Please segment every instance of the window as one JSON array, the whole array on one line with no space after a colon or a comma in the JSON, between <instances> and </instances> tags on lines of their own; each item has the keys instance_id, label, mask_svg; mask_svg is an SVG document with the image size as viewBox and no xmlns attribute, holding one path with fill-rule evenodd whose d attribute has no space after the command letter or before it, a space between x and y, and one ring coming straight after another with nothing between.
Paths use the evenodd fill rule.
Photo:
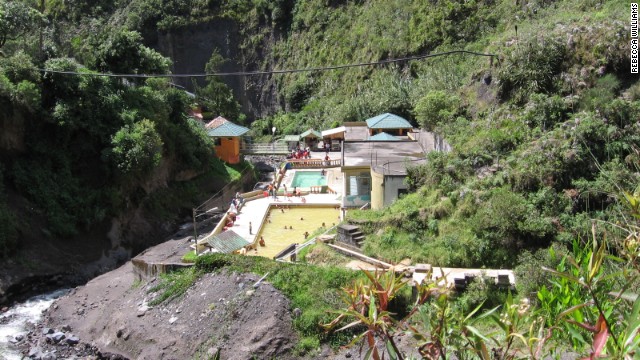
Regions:
<instances>
[{"instance_id":1,"label":"window","mask_svg":"<svg viewBox=\"0 0 640 360\"><path fill-rule=\"evenodd\" d=\"M214 138L214 145L216 146L220 146L221 144L221 138L216 138L218 137Z\"/></svg>"}]
</instances>

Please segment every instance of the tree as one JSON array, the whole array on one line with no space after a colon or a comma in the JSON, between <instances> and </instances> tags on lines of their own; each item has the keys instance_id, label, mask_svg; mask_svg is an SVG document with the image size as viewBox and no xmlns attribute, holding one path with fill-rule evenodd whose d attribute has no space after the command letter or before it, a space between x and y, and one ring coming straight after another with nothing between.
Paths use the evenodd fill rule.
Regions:
<instances>
[{"instance_id":1,"label":"tree","mask_svg":"<svg viewBox=\"0 0 640 360\"><path fill-rule=\"evenodd\" d=\"M240 111L240 105L235 99L231 90L228 86L217 77L213 76L207 78L207 85L203 88L196 88L196 92L198 97L198 101L214 114L229 118L235 121L242 122L244 117ZM217 72L226 60L215 49L205 67L206 73L213 73Z\"/></svg>"},{"instance_id":2,"label":"tree","mask_svg":"<svg viewBox=\"0 0 640 360\"><path fill-rule=\"evenodd\" d=\"M19 1L9 1L0 3L0 49L4 46L8 40L14 40L24 34L31 29L33 29L33 25L39 14L36 10Z\"/></svg>"},{"instance_id":3,"label":"tree","mask_svg":"<svg viewBox=\"0 0 640 360\"><path fill-rule=\"evenodd\" d=\"M421 126L427 129L431 129L439 123L445 120L452 120L459 112L459 107L460 99L454 95L449 95L443 91L431 91L418 101L414 109L415 115Z\"/></svg>"},{"instance_id":4,"label":"tree","mask_svg":"<svg viewBox=\"0 0 640 360\"><path fill-rule=\"evenodd\" d=\"M170 61L154 50L142 45L143 41L142 36L138 32L121 29L110 32L107 36L102 35L94 39L95 57L91 62L93 62L92 66L102 71L110 71L116 73L159 74L163 74L169 72Z\"/></svg>"},{"instance_id":5,"label":"tree","mask_svg":"<svg viewBox=\"0 0 640 360\"><path fill-rule=\"evenodd\" d=\"M116 166L124 175L132 177L143 177L160 163L163 143L161 138L155 128L155 124L151 121L147 119L143 120L132 125L126 125L119 130L112 138L112 154Z\"/></svg>"}]
</instances>

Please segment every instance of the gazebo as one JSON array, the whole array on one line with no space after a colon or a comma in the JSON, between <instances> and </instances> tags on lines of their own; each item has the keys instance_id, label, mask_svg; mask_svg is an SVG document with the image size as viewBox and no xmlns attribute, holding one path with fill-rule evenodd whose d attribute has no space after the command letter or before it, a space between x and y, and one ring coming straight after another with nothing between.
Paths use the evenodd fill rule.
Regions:
<instances>
[{"instance_id":1,"label":"gazebo","mask_svg":"<svg viewBox=\"0 0 640 360\"><path fill-rule=\"evenodd\" d=\"M214 139L215 150L218 158L230 164L236 164L240 162L240 149L241 137L249 131L248 128L235 124L223 118L225 121L218 125L218 126L208 130L208 135Z\"/></svg>"},{"instance_id":2,"label":"gazebo","mask_svg":"<svg viewBox=\"0 0 640 360\"><path fill-rule=\"evenodd\" d=\"M372 136L368 137L367 141L400 141L400 139L385 132L381 132L377 134Z\"/></svg>"},{"instance_id":3,"label":"gazebo","mask_svg":"<svg viewBox=\"0 0 640 360\"><path fill-rule=\"evenodd\" d=\"M300 140L300 135L285 135L283 139L286 143L289 150L297 148L297 146Z\"/></svg>"},{"instance_id":4,"label":"gazebo","mask_svg":"<svg viewBox=\"0 0 640 360\"><path fill-rule=\"evenodd\" d=\"M322 139L322 134L319 132L314 130L314 129L310 129L300 134L300 139L304 142L305 146L309 147L313 149L317 148L317 145L319 141L319 139Z\"/></svg>"},{"instance_id":5,"label":"gazebo","mask_svg":"<svg viewBox=\"0 0 640 360\"><path fill-rule=\"evenodd\" d=\"M414 127L405 119L397 115L389 113L385 113L366 120L366 123L369 130L369 135L372 136L378 133L385 132L391 135L398 136L403 136Z\"/></svg>"}]
</instances>

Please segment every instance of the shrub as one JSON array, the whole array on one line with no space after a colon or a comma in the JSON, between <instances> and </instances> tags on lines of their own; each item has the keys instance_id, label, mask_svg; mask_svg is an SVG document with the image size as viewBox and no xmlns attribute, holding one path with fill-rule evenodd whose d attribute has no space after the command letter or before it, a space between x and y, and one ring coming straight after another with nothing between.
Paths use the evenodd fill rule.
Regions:
<instances>
[{"instance_id":1,"label":"shrub","mask_svg":"<svg viewBox=\"0 0 640 360\"><path fill-rule=\"evenodd\" d=\"M117 132L112 138L112 148L111 152L115 165L121 172L127 176L136 177L144 177L155 167L159 164L162 155L161 153L163 143L155 128L155 124L149 120L145 119L132 125L126 125Z\"/></svg>"},{"instance_id":2,"label":"shrub","mask_svg":"<svg viewBox=\"0 0 640 360\"><path fill-rule=\"evenodd\" d=\"M430 130L442 122L453 120L460 112L460 99L456 95L448 94L445 92L436 90L428 93L417 102L414 111L416 118L423 128Z\"/></svg>"},{"instance_id":3,"label":"shrub","mask_svg":"<svg viewBox=\"0 0 640 360\"><path fill-rule=\"evenodd\" d=\"M508 295L508 291L499 288L495 282L494 278L482 276L478 276L469 284L458 299L458 302L462 308L464 313L468 313L480 306L484 308L493 308L504 303Z\"/></svg>"},{"instance_id":4,"label":"shrub","mask_svg":"<svg viewBox=\"0 0 640 360\"><path fill-rule=\"evenodd\" d=\"M543 131L554 126L556 124L564 121L569 110L568 104L559 95L548 96L544 94L532 94L522 119L531 127L540 127Z\"/></svg>"},{"instance_id":5,"label":"shrub","mask_svg":"<svg viewBox=\"0 0 640 360\"><path fill-rule=\"evenodd\" d=\"M613 74L608 74L597 80L595 86L585 91L581 97L580 106L581 109L591 111L604 109L603 108L616 98L617 92L620 87L620 82Z\"/></svg>"},{"instance_id":6,"label":"shrub","mask_svg":"<svg viewBox=\"0 0 640 360\"><path fill-rule=\"evenodd\" d=\"M525 251L518 256L518 264L514 269L514 274L516 278L516 288L519 294L534 299L537 297L530 295L536 293L541 287L545 287L551 291L551 280L548 273L543 270L543 266L549 268L554 269L559 265L560 261L567 253L567 249L559 244L555 244L547 249L539 249L533 252L529 251Z\"/></svg>"},{"instance_id":7,"label":"shrub","mask_svg":"<svg viewBox=\"0 0 640 360\"><path fill-rule=\"evenodd\" d=\"M14 97L17 101L19 103L30 109L35 109L39 107L41 98L40 91L37 85L29 81L25 80L17 84L14 95Z\"/></svg>"},{"instance_id":8,"label":"shrub","mask_svg":"<svg viewBox=\"0 0 640 360\"><path fill-rule=\"evenodd\" d=\"M507 56L498 72L499 96L503 99L511 99L520 104L526 103L530 94L539 93L551 93L555 91L557 77L562 71L566 54L566 47L560 40L548 38L535 39L530 42L516 45Z\"/></svg>"}]
</instances>

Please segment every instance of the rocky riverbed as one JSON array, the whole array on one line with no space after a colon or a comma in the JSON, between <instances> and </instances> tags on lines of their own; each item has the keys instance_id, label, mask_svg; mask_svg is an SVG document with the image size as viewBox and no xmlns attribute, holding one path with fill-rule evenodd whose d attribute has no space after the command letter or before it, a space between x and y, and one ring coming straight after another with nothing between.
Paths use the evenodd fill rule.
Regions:
<instances>
[{"instance_id":1,"label":"rocky riverbed","mask_svg":"<svg viewBox=\"0 0 640 360\"><path fill-rule=\"evenodd\" d=\"M141 281L136 279L131 261L124 266L93 279L84 286L72 289L69 294L56 300L44 313L43 320L14 343L24 356L37 359L67 359L71 358L106 359L183 359L197 357L206 358L219 351L224 359L244 359L263 358L293 359L292 349L298 339L292 328L292 314L288 299L267 283L254 284L259 280L255 274L224 273L203 275L183 296L154 306L149 305L161 293L153 290L160 280ZM173 240L174 246L185 240Z\"/></svg>"}]
</instances>

